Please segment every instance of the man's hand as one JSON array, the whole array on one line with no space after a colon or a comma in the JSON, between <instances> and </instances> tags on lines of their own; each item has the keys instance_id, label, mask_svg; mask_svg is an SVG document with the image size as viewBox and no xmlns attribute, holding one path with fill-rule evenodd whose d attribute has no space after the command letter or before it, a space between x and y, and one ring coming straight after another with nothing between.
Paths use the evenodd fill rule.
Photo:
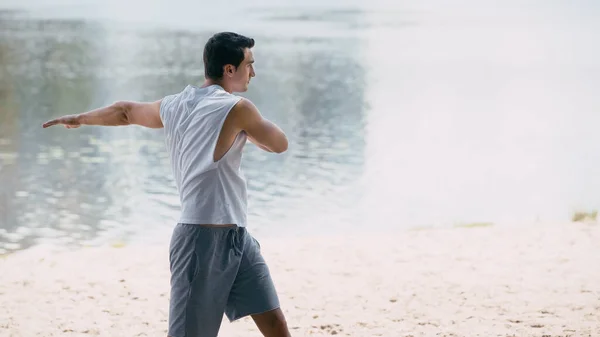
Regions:
<instances>
[{"instance_id":1,"label":"man's hand","mask_svg":"<svg viewBox=\"0 0 600 337\"><path fill-rule=\"evenodd\" d=\"M49 121L43 124L43 128L48 128L48 127L60 124L64 125L65 127L70 129L73 128L77 128L81 126L80 117L80 115L67 115Z\"/></svg>"}]
</instances>

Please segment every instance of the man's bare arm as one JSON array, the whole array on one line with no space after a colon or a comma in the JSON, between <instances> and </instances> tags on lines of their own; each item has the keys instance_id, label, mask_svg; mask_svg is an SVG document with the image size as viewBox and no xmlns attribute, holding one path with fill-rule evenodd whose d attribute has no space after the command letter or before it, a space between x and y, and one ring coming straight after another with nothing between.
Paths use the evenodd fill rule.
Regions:
<instances>
[{"instance_id":1,"label":"man's bare arm","mask_svg":"<svg viewBox=\"0 0 600 337\"><path fill-rule=\"evenodd\" d=\"M124 101L117 102L111 105L79 114L63 116L49 121L43 124L44 129L45 128L55 125L61 124L68 128L76 128L82 125L117 126L130 125L138 125L150 128L162 128L163 126L160 116L160 106L161 100L147 103Z\"/></svg>"},{"instance_id":2,"label":"man's bare arm","mask_svg":"<svg viewBox=\"0 0 600 337\"><path fill-rule=\"evenodd\" d=\"M240 131L244 131L252 142L264 150L270 152L281 153L286 151L288 147L288 141L284 132L276 125L262 116L253 103L246 99L242 99L232 110L233 115L235 119L235 124Z\"/></svg>"},{"instance_id":3,"label":"man's bare arm","mask_svg":"<svg viewBox=\"0 0 600 337\"><path fill-rule=\"evenodd\" d=\"M262 145L255 140L249 135L247 133L247 137L248 141L249 141L254 144L261 149L267 152L274 152L272 151L266 147Z\"/></svg>"}]
</instances>

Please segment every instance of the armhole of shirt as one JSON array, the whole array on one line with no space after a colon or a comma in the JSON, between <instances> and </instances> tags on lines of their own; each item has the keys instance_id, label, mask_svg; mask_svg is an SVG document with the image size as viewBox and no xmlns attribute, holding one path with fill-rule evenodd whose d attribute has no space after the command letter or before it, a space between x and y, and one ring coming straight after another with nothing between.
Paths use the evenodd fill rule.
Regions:
<instances>
[{"instance_id":1,"label":"armhole of shirt","mask_svg":"<svg viewBox=\"0 0 600 337\"><path fill-rule=\"evenodd\" d=\"M170 95L164 97L161 102L159 110L159 114L162 122L166 128L168 121L169 123L168 116L170 106L170 104L173 100L175 96L176 95Z\"/></svg>"},{"instance_id":2,"label":"armhole of shirt","mask_svg":"<svg viewBox=\"0 0 600 337\"><path fill-rule=\"evenodd\" d=\"M218 160L214 162L214 152L219 139L221 134L222 129L227 118L234 107L241 101L242 97L234 96L235 97L231 100L232 102L223 115L220 121L219 120L218 128L215 139L212 141L211 160L212 164L218 166L220 162L222 162L228 155L231 151L235 144L239 136L239 134L235 137L233 142L223 156Z\"/></svg>"}]
</instances>

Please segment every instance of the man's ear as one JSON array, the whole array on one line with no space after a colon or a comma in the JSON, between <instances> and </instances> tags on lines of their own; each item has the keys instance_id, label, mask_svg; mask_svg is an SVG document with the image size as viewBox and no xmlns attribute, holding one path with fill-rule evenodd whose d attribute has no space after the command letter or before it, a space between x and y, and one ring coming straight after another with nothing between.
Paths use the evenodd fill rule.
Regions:
<instances>
[{"instance_id":1,"label":"man's ear","mask_svg":"<svg viewBox=\"0 0 600 337\"><path fill-rule=\"evenodd\" d=\"M235 72L235 67L233 65L229 64L224 66L224 75L232 77Z\"/></svg>"}]
</instances>

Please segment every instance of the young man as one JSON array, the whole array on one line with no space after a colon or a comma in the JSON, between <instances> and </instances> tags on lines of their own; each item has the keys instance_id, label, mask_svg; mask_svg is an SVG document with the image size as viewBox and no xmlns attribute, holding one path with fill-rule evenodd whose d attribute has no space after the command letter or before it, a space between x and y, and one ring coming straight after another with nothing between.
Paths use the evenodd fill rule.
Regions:
<instances>
[{"instance_id":1,"label":"young man","mask_svg":"<svg viewBox=\"0 0 600 337\"><path fill-rule=\"evenodd\" d=\"M253 67L253 39L226 31L210 38L204 49L205 82L200 88L189 85L181 92L151 103L129 102L118 102L106 107L75 115L68 115L46 122L43 127L61 124L68 128L76 128L82 125L114 126L135 124L151 128L164 128L167 147L181 202L181 216L173 232L170 245L171 288L168 336L173 337L216 337L224 314L232 321L250 315L265 337L286 337L290 336L268 268L261 254L258 242L246 231L247 207L246 183L240 170L242 151L247 139L266 151L280 153L286 151L288 146L287 138L280 128L263 117L255 106L248 100L231 93L246 91L250 81L255 75Z\"/></svg>"}]
</instances>

